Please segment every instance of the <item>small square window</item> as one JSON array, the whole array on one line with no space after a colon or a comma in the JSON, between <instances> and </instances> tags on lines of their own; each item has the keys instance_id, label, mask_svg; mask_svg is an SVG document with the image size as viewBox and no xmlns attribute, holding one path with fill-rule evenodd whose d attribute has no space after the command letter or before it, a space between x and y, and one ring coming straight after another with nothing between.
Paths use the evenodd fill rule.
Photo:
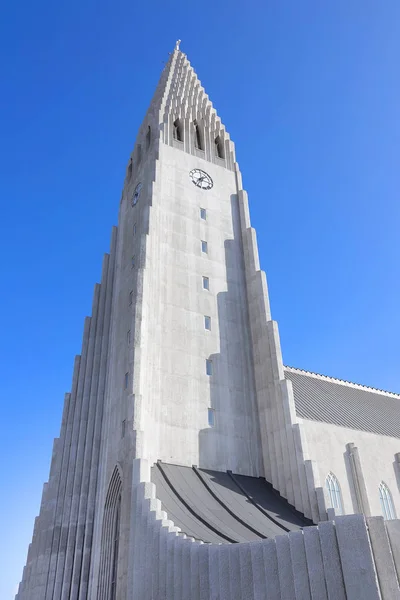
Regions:
<instances>
[{"instance_id":1,"label":"small square window","mask_svg":"<svg viewBox=\"0 0 400 600\"><path fill-rule=\"evenodd\" d=\"M206 330L211 330L211 317L209 316L204 316L204 326Z\"/></svg>"},{"instance_id":2,"label":"small square window","mask_svg":"<svg viewBox=\"0 0 400 600\"><path fill-rule=\"evenodd\" d=\"M207 215L206 210L205 208L200 208L200 215L201 219L206 220Z\"/></svg>"},{"instance_id":3,"label":"small square window","mask_svg":"<svg viewBox=\"0 0 400 600\"><path fill-rule=\"evenodd\" d=\"M129 298L129 305L132 305L133 299L133 291L130 291Z\"/></svg>"},{"instance_id":4,"label":"small square window","mask_svg":"<svg viewBox=\"0 0 400 600\"><path fill-rule=\"evenodd\" d=\"M206 361L206 374L209 376L211 376L213 371L212 364L212 360L208 359Z\"/></svg>"},{"instance_id":5,"label":"small square window","mask_svg":"<svg viewBox=\"0 0 400 600\"><path fill-rule=\"evenodd\" d=\"M203 279L203 289L209 290L209 278L204 276L203 275L202 281Z\"/></svg>"},{"instance_id":6,"label":"small square window","mask_svg":"<svg viewBox=\"0 0 400 600\"><path fill-rule=\"evenodd\" d=\"M203 253L207 253L208 251L208 246L207 241L202 240L201 243L201 249Z\"/></svg>"},{"instance_id":7,"label":"small square window","mask_svg":"<svg viewBox=\"0 0 400 600\"><path fill-rule=\"evenodd\" d=\"M137 227L135 222L134 224L133 227L133 236L137 235L136 234Z\"/></svg>"},{"instance_id":8,"label":"small square window","mask_svg":"<svg viewBox=\"0 0 400 600\"><path fill-rule=\"evenodd\" d=\"M215 410L211 408L208 408L208 424L210 427L214 427L215 425Z\"/></svg>"},{"instance_id":9,"label":"small square window","mask_svg":"<svg viewBox=\"0 0 400 600\"><path fill-rule=\"evenodd\" d=\"M127 343L130 344L131 340L131 332L132 331L128 330L127 335Z\"/></svg>"},{"instance_id":10,"label":"small square window","mask_svg":"<svg viewBox=\"0 0 400 600\"><path fill-rule=\"evenodd\" d=\"M128 371L125 375L124 382L124 388L127 389L128 387L129 378L129 374Z\"/></svg>"}]
</instances>

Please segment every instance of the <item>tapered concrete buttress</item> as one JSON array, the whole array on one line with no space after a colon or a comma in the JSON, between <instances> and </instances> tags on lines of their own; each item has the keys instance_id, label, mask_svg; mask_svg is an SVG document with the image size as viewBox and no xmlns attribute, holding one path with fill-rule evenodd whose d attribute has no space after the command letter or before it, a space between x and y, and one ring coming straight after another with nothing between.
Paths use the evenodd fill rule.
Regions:
<instances>
[{"instance_id":1,"label":"tapered concrete buttress","mask_svg":"<svg viewBox=\"0 0 400 600\"><path fill-rule=\"evenodd\" d=\"M289 536L291 560L293 572L295 595L296 600L311 600L311 595L308 572L303 532L301 531L291 532Z\"/></svg>"},{"instance_id":2,"label":"tapered concrete buttress","mask_svg":"<svg viewBox=\"0 0 400 600\"><path fill-rule=\"evenodd\" d=\"M223 544L218 546L219 550L219 560L218 564L219 572L219 591L221 600L229 600L231 596L230 595L230 565L229 554L230 548L227 544Z\"/></svg>"},{"instance_id":3,"label":"tapered concrete buttress","mask_svg":"<svg viewBox=\"0 0 400 600\"><path fill-rule=\"evenodd\" d=\"M368 517L366 520L376 569L381 593L383 600L400 600L400 589L393 558L393 556L384 522L383 517Z\"/></svg>"},{"instance_id":4,"label":"tapered concrete buttress","mask_svg":"<svg viewBox=\"0 0 400 600\"><path fill-rule=\"evenodd\" d=\"M46 596L46 600L60 599L63 581L66 552L70 525L70 515L74 483L74 478L78 445L80 425L80 419L82 411L82 398L88 353L89 339L92 321L88 316L85 320L84 332L76 394L76 404L73 419L71 440L66 479L66 483L62 513L62 517L61 532L58 547L56 551L57 560L56 564L55 573L53 581L49 581Z\"/></svg>"},{"instance_id":5,"label":"tapered concrete buttress","mask_svg":"<svg viewBox=\"0 0 400 600\"><path fill-rule=\"evenodd\" d=\"M230 592L232 600L240 600L242 590L241 587L241 580L240 557L240 552L238 543L233 545L229 547L229 572Z\"/></svg>"},{"instance_id":6,"label":"tapered concrete buttress","mask_svg":"<svg viewBox=\"0 0 400 600\"><path fill-rule=\"evenodd\" d=\"M209 550L209 569L210 591L210 600L220 600L220 591L219 572L219 568L220 546L216 545L210 545Z\"/></svg>"},{"instance_id":7,"label":"tapered concrete buttress","mask_svg":"<svg viewBox=\"0 0 400 600\"><path fill-rule=\"evenodd\" d=\"M89 478L88 463L86 466L86 471L84 471L84 464L85 450L89 441L87 438L90 433L90 427L91 407L90 402L91 388L93 381L93 372L98 326L101 319L99 312L100 306L101 286L96 284L94 295L91 325L89 336L88 353L84 384L82 398L82 409L80 417L78 443L76 458L73 489L70 514L70 524L67 541L61 598L63 600L72 600L71 593L72 579L72 575L75 559L80 563L81 555L75 557L75 544L77 537L82 538L84 523L79 523L79 507L83 480Z\"/></svg>"},{"instance_id":8,"label":"tapered concrete buttress","mask_svg":"<svg viewBox=\"0 0 400 600\"><path fill-rule=\"evenodd\" d=\"M318 527L306 527L303 531L308 573L312 600L328 600L327 592L324 574L324 570L321 546Z\"/></svg>"},{"instance_id":9,"label":"tapered concrete buttress","mask_svg":"<svg viewBox=\"0 0 400 600\"><path fill-rule=\"evenodd\" d=\"M340 557L345 585L347 600L380 600L380 595L376 571L372 556L370 540L368 534L364 515L350 515L350 516L335 517L335 525L339 548Z\"/></svg>"},{"instance_id":10,"label":"tapered concrete buttress","mask_svg":"<svg viewBox=\"0 0 400 600\"><path fill-rule=\"evenodd\" d=\"M296 599L296 595L291 557L289 536L278 536L275 538L278 566L278 572L281 596L282 600Z\"/></svg>"},{"instance_id":11,"label":"tapered concrete buttress","mask_svg":"<svg viewBox=\"0 0 400 600\"><path fill-rule=\"evenodd\" d=\"M83 461L82 465L83 475L80 488L79 501L77 515L77 534L75 539L73 568L71 577L70 600L77 600L81 586L87 588L88 582L88 574L86 571L82 582L82 566L85 534L93 527L93 513L89 521L87 511L89 494L94 484L93 472L97 472L98 468L97 460L92 465L93 454L97 452L99 440L95 440L95 427L100 428L100 403L98 396L102 347L104 330L107 284L107 277L109 265L109 258L107 254L103 261L103 265L99 299L98 315L94 345L92 371L90 385L88 392L88 405L87 422L85 442L83 450ZM96 492L93 489L92 494Z\"/></svg>"},{"instance_id":12,"label":"tapered concrete buttress","mask_svg":"<svg viewBox=\"0 0 400 600\"><path fill-rule=\"evenodd\" d=\"M194 542L191 547L190 561L191 569L191 600L200 600L200 568L199 566L200 562L199 557L200 551L203 545L201 542Z\"/></svg>"},{"instance_id":13,"label":"tapered concrete buttress","mask_svg":"<svg viewBox=\"0 0 400 600\"><path fill-rule=\"evenodd\" d=\"M400 521L398 518L397 520L386 521L386 527L390 543L393 558L396 569L397 576L400 583Z\"/></svg>"},{"instance_id":14,"label":"tapered concrete buttress","mask_svg":"<svg viewBox=\"0 0 400 600\"><path fill-rule=\"evenodd\" d=\"M342 569L336 533L334 523L330 521L318 525L318 531L320 539L322 556L324 568L324 576L329 600L346 600L346 595Z\"/></svg>"}]
</instances>

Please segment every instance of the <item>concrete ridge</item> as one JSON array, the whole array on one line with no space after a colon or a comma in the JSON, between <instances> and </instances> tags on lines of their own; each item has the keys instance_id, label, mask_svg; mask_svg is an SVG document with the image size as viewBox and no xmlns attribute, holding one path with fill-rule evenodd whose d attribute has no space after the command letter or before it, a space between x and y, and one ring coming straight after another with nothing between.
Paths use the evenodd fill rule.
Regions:
<instances>
[{"instance_id":1,"label":"concrete ridge","mask_svg":"<svg viewBox=\"0 0 400 600\"><path fill-rule=\"evenodd\" d=\"M349 387L366 391L380 394L385 396L392 397L400 399L400 394L360 384L317 373L285 365L284 364L284 371L296 373L313 377L320 380L327 381Z\"/></svg>"}]
</instances>

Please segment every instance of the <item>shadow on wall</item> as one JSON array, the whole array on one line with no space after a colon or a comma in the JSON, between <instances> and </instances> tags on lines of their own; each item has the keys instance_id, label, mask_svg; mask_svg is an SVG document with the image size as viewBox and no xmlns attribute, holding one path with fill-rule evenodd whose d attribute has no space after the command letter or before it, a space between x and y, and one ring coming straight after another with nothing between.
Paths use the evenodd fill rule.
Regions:
<instances>
[{"instance_id":1,"label":"shadow on wall","mask_svg":"<svg viewBox=\"0 0 400 600\"><path fill-rule=\"evenodd\" d=\"M251 338L247 299L238 199L236 195L231 195L231 215L233 227L233 238L224 241L227 291L217 293L217 323L211 323L211 327L219 326L219 336L220 352L209 356L212 372L210 376L210 407L214 421L214 425L199 431L199 467L223 471L231 470L235 473L254 476L263 476L260 431L255 391Z\"/></svg>"}]
</instances>

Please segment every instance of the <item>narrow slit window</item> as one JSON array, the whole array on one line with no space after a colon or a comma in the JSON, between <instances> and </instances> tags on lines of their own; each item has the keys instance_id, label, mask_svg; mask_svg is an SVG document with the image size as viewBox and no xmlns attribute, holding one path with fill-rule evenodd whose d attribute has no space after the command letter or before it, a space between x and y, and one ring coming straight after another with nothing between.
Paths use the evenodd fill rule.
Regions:
<instances>
[{"instance_id":1,"label":"narrow slit window","mask_svg":"<svg viewBox=\"0 0 400 600\"><path fill-rule=\"evenodd\" d=\"M142 151L140 143L137 148L137 164L139 165L141 161L142 155Z\"/></svg>"},{"instance_id":2,"label":"narrow slit window","mask_svg":"<svg viewBox=\"0 0 400 600\"><path fill-rule=\"evenodd\" d=\"M128 330L127 335L127 343L130 344L131 340L131 330Z\"/></svg>"},{"instance_id":3,"label":"narrow slit window","mask_svg":"<svg viewBox=\"0 0 400 600\"><path fill-rule=\"evenodd\" d=\"M205 208L200 208L200 215L201 219L206 220L207 216L207 213Z\"/></svg>"},{"instance_id":4,"label":"narrow slit window","mask_svg":"<svg viewBox=\"0 0 400 600\"><path fill-rule=\"evenodd\" d=\"M135 256L133 254L131 261L131 265L133 269L135 266Z\"/></svg>"},{"instance_id":5,"label":"narrow slit window","mask_svg":"<svg viewBox=\"0 0 400 600\"><path fill-rule=\"evenodd\" d=\"M213 372L213 368L212 361L211 359L207 359L206 362L206 373L208 376L212 376Z\"/></svg>"},{"instance_id":6,"label":"narrow slit window","mask_svg":"<svg viewBox=\"0 0 400 600\"><path fill-rule=\"evenodd\" d=\"M211 332L211 317L209 316L204 316L204 326L206 330L210 330Z\"/></svg>"},{"instance_id":7,"label":"narrow slit window","mask_svg":"<svg viewBox=\"0 0 400 600\"><path fill-rule=\"evenodd\" d=\"M128 179L130 179L132 175L132 159L131 157L128 167Z\"/></svg>"},{"instance_id":8,"label":"narrow slit window","mask_svg":"<svg viewBox=\"0 0 400 600\"><path fill-rule=\"evenodd\" d=\"M129 377L129 373L127 373L129 372L125 373L124 382L124 388L127 389L128 387Z\"/></svg>"},{"instance_id":9,"label":"narrow slit window","mask_svg":"<svg viewBox=\"0 0 400 600\"><path fill-rule=\"evenodd\" d=\"M203 253L208 253L208 246L207 241L202 240L201 243L201 249Z\"/></svg>"},{"instance_id":10,"label":"narrow slit window","mask_svg":"<svg viewBox=\"0 0 400 600\"><path fill-rule=\"evenodd\" d=\"M203 275L202 281L203 279L203 289L209 290L209 278L204 276Z\"/></svg>"},{"instance_id":11,"label":"narrow slit window","mask_svg":"<svg viewBox=\"0 0 400 600\"><path fill-rule=\"evenodd\" d=\"M121 426L121 437L124 438L125 436L126 425L126 421L124 420L123 419Z\"/></svg>"},{"instance_id":12,"label":"narrow slit window","mask_svg":"<svg viewBox=\"0 0 400 600\"><path fill-rule=\"evenodd\" d=\"M111 591L110 600L116 600L117 575L118 563L119 541L120 520L121 506L121 496L119 496L118 501L116 514L115 516L113 542L113 554L111 575Z\"/></svg>"},{"instance_id":13,"label":"narrow slit window","mask_svg":"<svg viewBox=\"0 0 400 600\"><path fill-rule=\"evenodd\" d=\"M151 129L149 125L148 127L146 137L146 145L147 149L149 149L151 141Z\"/></svg>"},{"instance_id":14,"label":"narrow slit window","mask_svg":"<svg viewBox=\"0 0 400 600\"><path fill-rule=\"evenodd\" d=\"M133 227L133 236L137 235L136 234L137 227L135 222L134 224Z\"/></svg>"},{"instance_id":15,"label":"narrow slit window","mask_svg":"<svg viewBox=\"0 0 400 600\"><path fill-rule=\"evenodd\" d=\"M215 143L216 155L217 157L223 159L225 158L224 145L222 140L220 136L218 135L215 139Z\"/></svg>"},{"instance_id":16,"label":"narrow slit window","mask_svg":"<svg viewBox=\"0 0 400 600\"><path fill-rule=\"evenodd\" d=\"M195 135L195 146L197 149L204 150L204 144L203 131L195 119L194 123Z\"/></svg>"},{"instance_id":17,"label":"narrow slit window","mask_svg":"<svg viewBox=\"0 0 400 600\"><path fill-rule=\"evenodd\" d=\"M129 296L129 305L132 305L133 301L133 291L130 291Z\"/></svg>"},{"instance_id":18,"label":"narrow slit window","mask_svg":"<svg viewBox=\"0 0 400 600\"><path fill-rule=\"evenodd\" d=\"M173 138L178 141L183 142L183 125L181 120L177 118L173 124Z\"/></svg>"},{"instance_id":19,"label":"narrow slit window","mask_svg":"<svg viewBox=\"0 0 400 600\"><path fill-rule=\"evenodd\" d=\"M215 425L215 410L211 408L208 408L208 423L209 427L214 427Z\"/></svg>"}]
</instances>

